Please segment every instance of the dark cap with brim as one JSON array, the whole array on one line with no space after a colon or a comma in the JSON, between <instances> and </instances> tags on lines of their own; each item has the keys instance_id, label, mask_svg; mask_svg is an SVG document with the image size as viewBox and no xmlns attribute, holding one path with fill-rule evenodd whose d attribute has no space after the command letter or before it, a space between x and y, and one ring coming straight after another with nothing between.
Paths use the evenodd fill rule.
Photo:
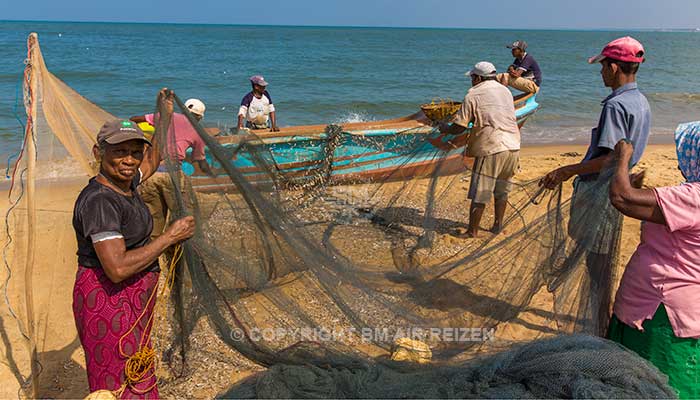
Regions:
<instances>
[{"instance_id":1,"label":"dark cap with brim","mask_svg":"<svg viewBox=\"0 0 700 400\"><path fill-rule=\"evenodd\" d=\"M510 49L517 48L518 48L524 51L526 50L528 45L527 44L524 40L516 40L512 44L505 46Z\"/></svg>"},{"instance_id":2,"label":"dark cap with brim","mask_svg":"<svg viewBox=\"0 0 700 400\"><path fill-rule=\"evenodd\" d=\"M113 120L105 123L101 128L97 136L97 143L100 144L105 143L114 145L117 144L132 140L140 140L150 145L151 143L144 135L143 131L139 128L137 124L128 120Z\"/></svg>"}]
</instances>

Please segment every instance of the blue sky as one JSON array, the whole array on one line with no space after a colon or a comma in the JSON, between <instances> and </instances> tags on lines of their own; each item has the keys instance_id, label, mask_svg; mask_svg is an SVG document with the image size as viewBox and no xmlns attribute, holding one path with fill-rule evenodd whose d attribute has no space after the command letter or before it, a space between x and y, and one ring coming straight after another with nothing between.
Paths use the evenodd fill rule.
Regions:
<instances>
[{"instance_id":1,"label":"blue sky","mask_svg":"<svg viewBox=\"0 0 700 400\"><path fill-rule=\"evenodd\" d=\"M425 27L493 28L596 29L671 29L700 28L700 0L488 0L484 1L466 0L266 0L38 0L29 1L2 0L6 4L0 18L13 20L148 22L292 25Z\"/></svg>"}]
</instances>

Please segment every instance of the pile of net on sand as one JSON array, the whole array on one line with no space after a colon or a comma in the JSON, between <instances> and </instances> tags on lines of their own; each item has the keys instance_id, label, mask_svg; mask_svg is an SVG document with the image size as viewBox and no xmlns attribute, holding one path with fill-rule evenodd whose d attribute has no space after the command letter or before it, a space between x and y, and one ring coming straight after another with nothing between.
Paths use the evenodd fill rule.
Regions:
<instances>
[{"instance_id":1,"label":"pile of net on sand","mask_svg":"<svg viewBox=\"0 0 700 400\"><path fill-rule=\"evenodd\" d=\"M211 136L175 97L175 111L186 115L207 146L207 159L216 176L184 174L183 165L164 151L171 184L172 218L193 214L197 224L197 235L183 244L184 254L175 272L175 283L153 335L157 348L162 392L194 381L225 389L232 379L226 368L270 369L264 376L233 390L230 395L269 397L559 397L670 397L662 378L642 360L600 340L569 334L594 335L605 331L612 290L618 277L620 221L591 206L605 201L610 174L605 173L585 191L578 193L577 207L572 207L569 186L544 191L536 181L516 181L510 193L501 233L483 232L478 239L462 239L469 211L467 189L476 175L461 149L443 150L432 145L440 133L424 121L400 120L395 127L353 131L352 127L331 126L302 134L253 134L236 137ZM27 188L26 213L17 221L26 231L25 248L33 248L36 241L36 185L61 187L71 170L83 180L95 171L90 150L99 127L110 116L48 72L35 37L30 37L27 88L29 154L18 165L18 190ZM42 351L35 336L37 321L51 321L52 305L34 310L29 295L19 319L36 367L41 363ZM386 362L398 338L417 339L431 348L431 364L416 366ZM20 253L12 266L31 291L32 261ZM168 130L154 133L162 148L178 133L173 125ZM491 227L495 215L490 204L485 211L481 227ZM41 369L18 366L16 376L36 375ZM339 179L352 167L371 174L358 173L350 179ZM168 109L155 108L156 115L167 115Z\"/></svg>"},{"instance_id":2,"label":"pile of net on sand","mask_svg":"<svg viewBox=\"0 0 700 400\"><path fill-rule=\"evenodd\" d=\"M672 398L676 395L656 368L642 361L633 353L612 342L597 337L573 335L535 341L506 352L455 365L422 367L408 364L351 360L329 367L290 365L274 365L266 372L242 382L221 395L222 398L500 398L589 398L593 399Z\"/></svg>"}]
</instances>

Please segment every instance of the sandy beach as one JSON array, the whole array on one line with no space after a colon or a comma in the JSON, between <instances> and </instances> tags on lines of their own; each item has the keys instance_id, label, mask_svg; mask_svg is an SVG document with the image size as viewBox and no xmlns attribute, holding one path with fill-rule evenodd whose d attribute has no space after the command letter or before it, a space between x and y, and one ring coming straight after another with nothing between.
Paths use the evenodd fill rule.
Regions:
<instances>
[{"instance_id":1,"label":"sandy beach","mask_svg":"<svg viewBox=\"0 0 700 400\"><path fill-rule=\"evenodd\" d=\"M42 370L39 382L39 396L54 398L83 398L88 392L84 356L76 335L71 307L73 282L76 269L75 240L71 223L73 202L86 181L64 183L61 187L42 186L37 189L39 235L37 241L33 280L37 346ZM2 307L0 313L0 330L2 337L3 362L0 366L0 398L13 398L17 396L20 380L29 373L28 359L24 340L15 320L6 307ZM557 167L579 161L587 148L582 145L553 145L549 146L527 146L522 149L521 170L516 179L525 181L534 179ZM636 170L646 170L645 185L651 187L677 185L683 180L677 169L675 149L666 139L659 140L666 143L650 144ZM239 363L234 367L212 363L218 369L209 382L188 382L170 391L165 386L161 392L162 396L185 395L200 397L210 397L255 370L251 363ZM16 275L21 268L13 268L24 256L26 249L13 245L8 248L7 260L15 275L10 281L7 294L11 304L23 304L25 287L21 283L23 277ZM639 243L639 222L626 219L623 227L621 269ZM25 210L16 209L9 222L14 240L18 243L25 232L15 222ZM526 339L533 333L525 327L512 326L509 334L516 338ZM543 308L547 308L547 296L537 294ZM570 197L570 182L564 184L566 189L565 194ZM8 203L5 199L2 207L4 216L7 211ZM3 268L2 279L6 280L7 270ZM14 309L21 318L25 311ZM8 239L3 229L3 244Z\"/></svg>"}]
</instances>

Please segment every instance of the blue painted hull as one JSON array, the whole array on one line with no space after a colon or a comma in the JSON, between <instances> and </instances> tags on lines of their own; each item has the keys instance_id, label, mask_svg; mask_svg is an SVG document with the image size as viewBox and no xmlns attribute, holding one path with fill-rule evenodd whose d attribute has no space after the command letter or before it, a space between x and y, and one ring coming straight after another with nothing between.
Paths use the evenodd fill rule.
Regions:
<instances>
[{"instance_id":1,"label":"blue painted hull","mask_svg":"<svg viewBox=\"0 0 700 400\"><path fill-rule=\"evenodd\" d=\"M321 126L309 127L301 132L291 130L278 134L261 133L255 141L242 144L229 137L220 140L221 144L231 152L230 162L252 181L257 183L284 182L302 183L307 180L318 179L320 174L336 183L373 181L390 179L397 180L437 173L442 175L458 173L466 168L461 148L445 153L435 148L426 138L438 136L431 127L415 115L403 119L360 124L349 124L345 126L332 153L327 148L330 139ZM221 168L221 163L207 154L209 164L222 173L220 177L211 178L197 172L192 178L193 186L200 191L218 191L224 186L230 186L230 182ZM536 98L532 96L516 105L516 116L520 127L538 109ZM268 168L260 168L260 162L254 162L254 154L265 159Z\"/></svg>"}]
</instances>

